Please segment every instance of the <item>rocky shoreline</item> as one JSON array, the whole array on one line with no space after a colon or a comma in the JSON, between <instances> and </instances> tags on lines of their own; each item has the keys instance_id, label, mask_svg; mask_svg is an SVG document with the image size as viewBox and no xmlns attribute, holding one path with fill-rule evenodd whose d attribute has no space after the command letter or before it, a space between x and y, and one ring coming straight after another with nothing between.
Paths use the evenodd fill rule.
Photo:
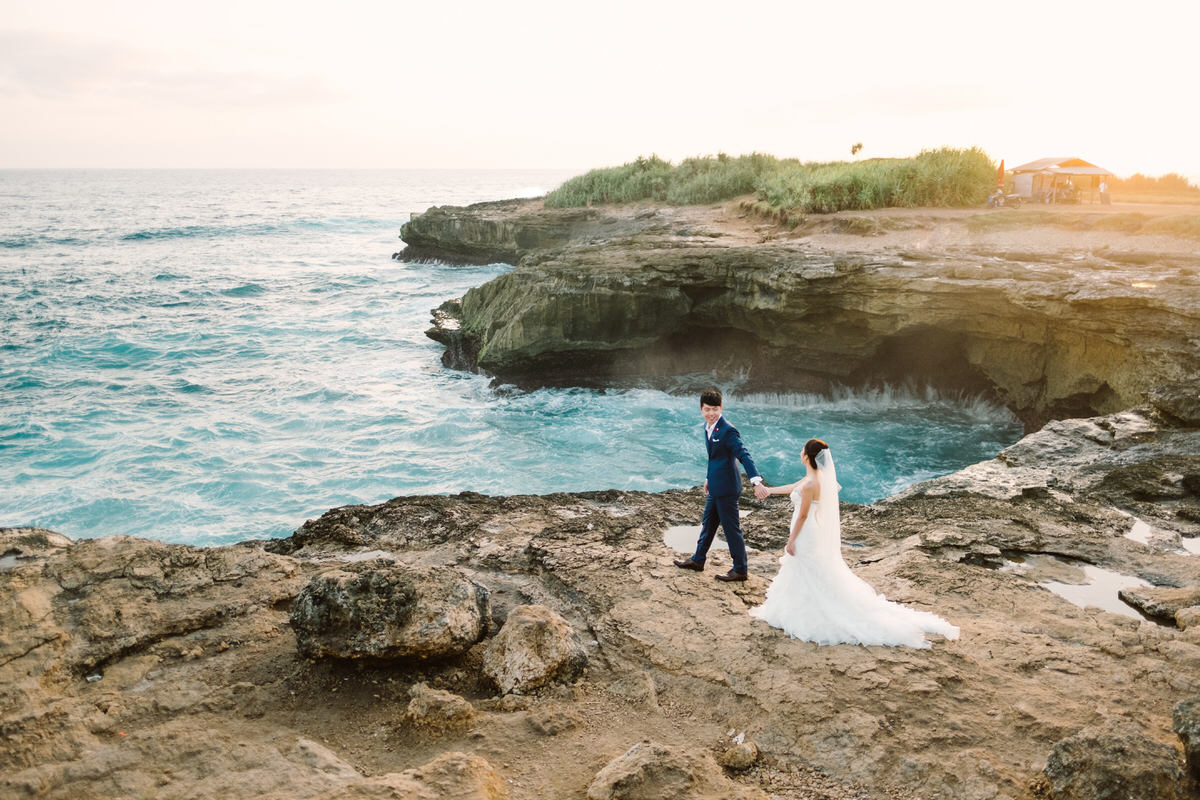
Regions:
<instances>
[{"instance_id":1,"label":"rocky shoreline","mask_svg":"<svg viewBox=\"0 0 1200 800\"><path fill-rule=\"evenodd\" d=\"M754 216L748 206L729 203L713 208L632 206L555 210L530 200L431 209L403 226L401 236L409 245L395 257L414 262L425 258L514 263L516 268L436 310L430 336L448 347L444 364L489 374L519 386L652 384L666 375L703 372L743 383L747 391L823 392L833 384L854 385L911 380L995 398L1019 415L1031 432L1052 419L1112 413L1139 403L1142 389L1200 375L1200 261L1193 243L1059 229L1046 241L1020 229L981 234L970 227L971 212L824 215L792 230Z\"/></svg>"},{"instance_id":2,"label":"rocky shoreline","mask_svg":"<svg viewBox=\"0 0 1200 800\"><path fill-rule=\"evenodd\" d=\"M745 584L718 584L726 551L702 574L674 569L666 532L700 520L701 491L407 497L332 510L283 538L206 549L130 537L74 541L46 529L0 529L0 795L6 798L167 798L253 800L381 798L776 798L942 800L1196 797L1200 766L1200 555L1200 399L1195 382L1195 278L1187 250L1155 242L1163 257L1075 241L1048 263L1045 243L1017 250L931 221L862 238L884 222L821 221L792 235L726 208L579 210L565 233L515 223L525 201L473 209L474 240L497 242L520 267L447 309L436 331L468 365L517 381L555 363L562 381L581 377L566 358L582 358L605 379L635 380L670 353L660 349L662 310L676 304L687 336L708 325L793 366L781 371L783 388L886 376L883 364L994 391L1037 429L990 461L920 484L873 506L843 505L843 554L854 571L891 599L937 613L962 628L961 638L924 650L801 643L749 617L773 577L791 509L784 499L743 498L751 577ZM591 320L587 297L611 296L620 308L650 297L618 330L570 329L565 319ZM828 340L786 361L815 324L831 326ZM933 356L903 345L903 339L947 345ZM451 229L457 210L417 218ZM1071 409L1103 410L1083 418L1049 419ZM1065 600L1070 588L1091 590L1090 601ZM518 345L538 330L547 350ZM469 257L490 260L502 251L482 248Z\"/></svg>"},{"instance_id":3,"label":"rocky shoreline","mask_svg":"<svg viewBox=\"0 0 1200 800\"><path fill-rule=\"evenodd\" d=\"M791 512L783 501L744 499L752 577L739 587L673 568L663 532L698 520L704 497L696 490L650 494L618 491L515 497L400 497L383 504L335 509L283 539L204 549L124 537L77 541L36 529L2 530L4 635L0 643L0 701L3 705L3 795L16 798L683 797L1097 798L1077 787L1137 776L1165 789L1126 797L1191 797L1183 742L1176 734L1200 723L1182 704L1200 691L1200 559L1182 546L1200 533L1200 397L1186 387L1153 395L1153 404L1101 418L1055 422L980 465L916 486L876 506L846 506L844 554L856 571L890 598L939 613L963 628L959 642L936 641L932 650L816 645L791 640L745 613L764 598ZM1083 584L1087 567L1108 569L1150 585L1125 594L1147 617L1076 606L1046 588L1045 580ZM1129 535L1140 522L1151 531L1138 542ZM564 654L549 659L551 638Z\"/></svg>"}]
</instances>

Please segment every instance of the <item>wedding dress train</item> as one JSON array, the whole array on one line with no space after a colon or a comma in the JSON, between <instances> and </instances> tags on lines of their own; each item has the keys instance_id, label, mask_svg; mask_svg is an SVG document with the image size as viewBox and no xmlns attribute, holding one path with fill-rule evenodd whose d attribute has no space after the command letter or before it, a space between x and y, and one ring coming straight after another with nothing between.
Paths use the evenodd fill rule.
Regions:
<instances>
[{"instance_id":1,"label":"wedding dress train","mask_svg":"<svg viewBox=\"0 0 1200 800\"><path fill-rule=\"evenodd\" d=\"M813 500L807 518L795 542L796 556L784 555L780 558L780 571L768 589L764 604L750 610L751 615L787 632L792 637L824 645L844 643L928 648L932 645L925 637L926 632L940 634L949 639L958 639L959 628L930 612L915 610L888 600L850 570L840 554L840 517L832 459L827 459L827 467L818 471L822 496L833 508ZM795 508L793 525L800 512L800 489L798 485L790 495Z\"/></svg>"}]
</instances>

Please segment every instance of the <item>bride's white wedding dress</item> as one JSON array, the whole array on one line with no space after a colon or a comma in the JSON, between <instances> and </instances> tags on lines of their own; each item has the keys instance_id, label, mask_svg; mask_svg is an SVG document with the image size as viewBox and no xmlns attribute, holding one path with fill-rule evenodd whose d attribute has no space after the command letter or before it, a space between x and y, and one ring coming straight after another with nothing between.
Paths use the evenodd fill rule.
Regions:
<instances>
[{"instance_id":1,"label":"bride's white wedding dress","mask_svg":"<svg viewBox=\"0 0 1200 800\"><path fill-rule=\"evenodd\" d=\"M842 558L840 546L840 513L838 509L837 486L831 458L826 458L826 469L818 469L822 498L831 498L823 508L820 501L815 501L795 543L796 557L785 554L780 558L780 570L768 590L764 604L750 610L751 615L785 631L793 637L823 645L845 643L930 648L925 633L938 633L949 639L958 639L959 628L930 612L920 611L889 601L851 571ZM792 520L793 526L800 512L801 495L798 485L790 495L795 508Z\"/></svg>"}]
</instances>

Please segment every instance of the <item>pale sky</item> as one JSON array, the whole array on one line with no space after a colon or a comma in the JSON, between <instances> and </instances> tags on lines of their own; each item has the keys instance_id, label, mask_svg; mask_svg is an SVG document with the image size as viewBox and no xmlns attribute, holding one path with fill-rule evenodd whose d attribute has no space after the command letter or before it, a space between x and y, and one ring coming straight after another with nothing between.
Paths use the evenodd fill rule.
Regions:
<instances>
[{"instance_id":1,"label":"pale sky","mask_svg":"<svg viewBox=\"0 0 1200 800\"><path fill-rule=\"evenodd\" d=\"M758 151L810 161L849 159L852 144L863 142L862 156L910 156L924 148L977 145L1010 167L1045 156L1078 156L1122 174L1179 172L1200 183L1200 2L1077 2L866 0L684 2L533 0L326 1L0 0L0 167L579 168L617 165L653 153L677 162L687 156Z\"/></svg>"}]
</instances>

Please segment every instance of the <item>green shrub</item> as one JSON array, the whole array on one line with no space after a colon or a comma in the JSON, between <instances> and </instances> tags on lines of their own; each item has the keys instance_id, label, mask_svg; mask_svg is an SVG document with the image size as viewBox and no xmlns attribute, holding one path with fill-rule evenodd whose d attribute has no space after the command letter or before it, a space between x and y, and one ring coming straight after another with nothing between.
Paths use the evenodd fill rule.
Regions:
<instances>
[{"instance_id":1,"label":"green shrub","mask_svg":"<svg viewBox=\"0 0 1200 800\"><path fill-rule=\"evenodd\" d=\"M548 195L545 204L551 207L579 207L591 203L600 204L632 202L649 199L663 202L667 201L667 191L673 166L653 153L649 159L641 157L620 167L595 169L567 181Z\"/></svg>"},{"instance_id":2,"label":"green shrub","mask_svg":"<svg viewBox=\"0 0 1200 800\"><path fill-rule=\"evenodd\" d=\"M547 207L565 207L650 200L680 205L715 203L751 193L785 217L797 219L804 214L892 207L957 207L983 204L995 183L995 165L982 150L945 148L924 151L908 159L870 159L853 162L808 163L756 153L733 158L725 154L684 159L677 167L652 155L617 167L594 170L569 180L546 197Z\"/></svg>"}]
</instances>

